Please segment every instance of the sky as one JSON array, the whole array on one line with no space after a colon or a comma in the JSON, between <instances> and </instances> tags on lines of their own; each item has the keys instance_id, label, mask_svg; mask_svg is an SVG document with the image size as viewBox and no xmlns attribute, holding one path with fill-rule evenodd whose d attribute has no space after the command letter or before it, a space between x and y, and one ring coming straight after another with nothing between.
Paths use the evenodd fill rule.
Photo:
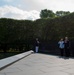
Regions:
<instances>
[{"instance_id":1,"label":"sky","mask_svg":"<svg viewBox=\"0 0 74 75\"><path fill-rule=\"evenodd\" d=\"M21 19L24 20L35 20L40 18L40 17L39 14L40 16L40 11L44 9L52 10L53 12L60 11L67 11L74 12L74 0L0 0L0 18L9 18L21 20Z\"/></svg>"}]
</instances>

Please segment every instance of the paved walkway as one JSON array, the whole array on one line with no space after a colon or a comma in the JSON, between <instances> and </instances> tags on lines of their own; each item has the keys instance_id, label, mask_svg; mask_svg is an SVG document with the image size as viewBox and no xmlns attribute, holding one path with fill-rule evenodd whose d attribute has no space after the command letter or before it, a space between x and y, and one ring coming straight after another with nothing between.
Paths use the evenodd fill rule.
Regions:
<instances>
[{"instance_id":1,"label":"paved walkway","mask_svg":"<svg viewBox=\"0 0 74 75\"><path fill-rule=\"evenodd\" d=\"M32 54L22 59L17 62L16 62L13 64L0 71L0 75L74 75L74 59L70 58L68 59L60 58L57 56L48 55L42 54Z\"/></svg>"}]
</instances>

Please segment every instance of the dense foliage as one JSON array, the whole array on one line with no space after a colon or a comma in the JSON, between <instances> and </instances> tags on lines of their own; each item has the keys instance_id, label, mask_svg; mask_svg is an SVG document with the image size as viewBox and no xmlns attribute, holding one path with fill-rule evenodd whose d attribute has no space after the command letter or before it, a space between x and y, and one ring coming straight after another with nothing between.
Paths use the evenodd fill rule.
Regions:
<instances>
[{"instance_id":1,"label":"dense foliage","mask_svg":"<svg viewBox=\"0 0 74 75\"><path fill-rule=\"evenodd\" d=\"M40 15L40 16L43 20L44 17L46 19L47 18L51 19L52 18L64 16L70 14L70 12L68 11L56 11L55 14L52 10L45 9L41 10Z\"/></svg>"},{"instance_id":2,"label":"dense foliage","mask_svg":"<svg viewBox=\"0 0 74 75\"><path fill-rule=\"evenodd\" d=\"M47 40L45 41L53 40L51 41L55 40L58 40L62 37L68 36L70 40L74 40L74 13L72 13L70 14L65 16L53 18L51 19L39 19L34 21L28 20L15 20L11 19L3 18L0 19L0 45L1 43L0 48L4 48L4 50L10 48L20 48L18 49L23 50L24 46L27 47L27 51L28 49L32 49L33 47L35 38L37 37L41 40Z\"/></svg>"}]
</instances>

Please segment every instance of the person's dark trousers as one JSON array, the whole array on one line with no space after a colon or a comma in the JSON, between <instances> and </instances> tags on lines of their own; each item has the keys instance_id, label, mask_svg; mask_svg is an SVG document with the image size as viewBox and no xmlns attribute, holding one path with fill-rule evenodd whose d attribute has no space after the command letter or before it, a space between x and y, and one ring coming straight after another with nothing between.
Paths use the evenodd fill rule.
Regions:
<instances>
[{"instance_id":1,"label":"person's dark trousers","mask_svg":"<svg viewBox=\"0 0 74 75\"><path fill-rule=\"evenodd\" d=\"M70 56L70 52L68 48L65 48L65 56L68 57Z\"/></svg>"},{"instance_id":2,"label":"person's dark trousers","mask_svg":"<svg viewBox=\"0 0 74 75\"><path fill-rule=\"evenodd\" d=\"M64 49L60 48L60 52L61 56L64 56Z\"/></svg>"}]
</instances>

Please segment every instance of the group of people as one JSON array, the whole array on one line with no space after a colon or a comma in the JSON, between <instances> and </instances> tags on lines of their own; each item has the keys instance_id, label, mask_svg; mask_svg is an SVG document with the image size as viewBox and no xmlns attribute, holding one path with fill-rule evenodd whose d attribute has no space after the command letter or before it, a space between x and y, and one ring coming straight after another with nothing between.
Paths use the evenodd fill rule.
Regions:
<instances>
[{"instance_id":1,"label":"group of people","mask_svg":"<svg viewBox=\"0 0 74 75\"><path fill-rule=\"evenodd\" d=\"M69 57L70 55L70 50L69 52L70 47L70 43L68 37L65 37L65 39L61 38L59 42L58 41L60 52L61 56L64 56Z\"/></svg>"},{"instance_id":2,"label":"group of people","mask_svg":"<svg viewBox=\"0 0 74 75\"><path fill-rule=\"evenodd\" d=\"M70 47L70 43L68 37L65 37L65 39L61 38L59 42L58 41L60 52L61 56L64 56L69 57L70 55L70 50L69 52ZM39 47L39 45L40 43L38 38L36 38L35 45L35 52L38 53Z\"/></svg>"}]
</instances>

